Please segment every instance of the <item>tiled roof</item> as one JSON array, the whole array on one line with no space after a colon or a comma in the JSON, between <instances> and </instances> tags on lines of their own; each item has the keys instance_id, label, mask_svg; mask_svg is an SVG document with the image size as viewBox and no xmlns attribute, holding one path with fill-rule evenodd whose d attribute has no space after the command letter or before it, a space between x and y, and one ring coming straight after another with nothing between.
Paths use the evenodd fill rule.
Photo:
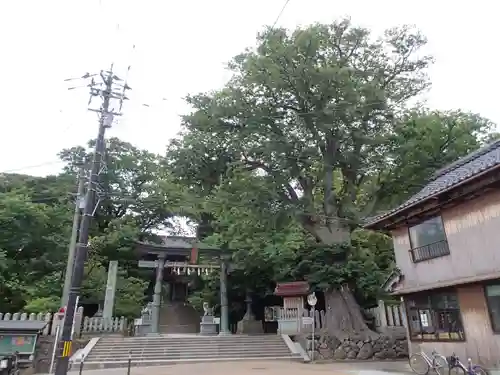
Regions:
<instances>
[{"instance_id":1,"label":"tiled roof","mask_svg":"<svg viewBox=\"0 0 500 375\"><path fill-rule=\"evenodd\" d=\"M308 282L304 281L295 281L297 282L277 283L274 293L277 296L283 296L281 297L290 296L303 296L308 294L310 286Z\"/></svg>"},{"instance_id":2,"label":"tiled roof","mask_svg":"<svg viewBox=\"0 0 500 375\"><path fill-rule=\"evenodd\" d=\"M162 236L162 245L171 248L188 249L192 249L194 245L196 242L196 238L194 237L172 236Z\"/></svg>"},{"instance_id":3,"label":"tiled roof","mask_svg":"<svg viewBox=\"0 0 500 375\"><path fill-rule=\"evenodd\" d=\"M492 168L500 165L500 140L493 142L436 172L431 181L418 192L401 205L376 217L371 218L366 222L365 227L370 227L382 220L395 215L400 211L408 207L421 203L434 196L440 193L446 192L460 183Z\"/></svg>"},{"instance_id":4,"label":"tiled roof","mask_svg":"<svg viewBox=\"0 0 500 375\"><path fill-rule=\"evenodd\" d=\"M8 330L17 331L39 331L45 328L48 323L44 321L32 321L24 320L26 321L14 320L10 320L8 321L0 321L0 330L5 331L10 331Z\"/></svg>"}]
</instances>

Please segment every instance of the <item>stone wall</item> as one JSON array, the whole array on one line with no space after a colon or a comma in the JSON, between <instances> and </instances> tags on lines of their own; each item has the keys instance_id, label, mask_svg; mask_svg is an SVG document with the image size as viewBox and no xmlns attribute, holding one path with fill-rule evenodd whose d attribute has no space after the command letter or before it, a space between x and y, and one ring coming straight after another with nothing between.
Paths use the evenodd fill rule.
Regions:
<instances>
[{"instance_id":1,"label":"stone wall","mask_svg":"<svg viewBox=\"0 0 500 375\"><path fill-rule=\"evenodd\" d=\"M336 338L325 333L320 335L315 336L314 345L314 359L351 360L373 360L396 359L408 358L408 344L406 338L401 337L381 335L372 339L364 339L353 336L340 341ZM313 344L312 335L309 335L306 342L307 350L311 357Z\"/></svg>"},{"instance_id":2,"label":"stone wall","mask_svg":"<svg viewBox=\"0 0 500 375\"><path fill-rule=\"evenodd\" d=\"M27 375L33 373L48 373L53 349L54 342L55 336L39 336L35 350L35 356L34 363L33 367L24 370L22 375ZM87 339L75 339L73 342L72 349L73 353L79 349L85 347L89 340Z\"/></svg>"}]
</instances>

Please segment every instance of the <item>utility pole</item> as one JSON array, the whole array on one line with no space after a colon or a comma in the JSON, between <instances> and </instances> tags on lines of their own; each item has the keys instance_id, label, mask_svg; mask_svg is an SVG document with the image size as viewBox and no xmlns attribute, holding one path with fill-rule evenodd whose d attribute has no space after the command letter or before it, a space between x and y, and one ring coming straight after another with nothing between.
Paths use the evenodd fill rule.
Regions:
<instances>
[{"instance_id":1,"label":"utility pole","mask_svg":"<svg viewBox=\"0 0 500 375\"><path fill-rule=\"evenodd\" d=\"M58 357L55 375L66 375L72 350L72 331L77 299L79 295L84 275L84 268L88 253L89 231L93 216L99 203L98 199L99 183L99 175L102 170L102 158L105 151L105 132L112 124L114 116L119 116L122 104L125 99L125 91L130 89L127 84L113 73L113 65L109 71L102 71L98 74L102 80L102 83L96 83L93 76L87 75L82 78L93 77L89 85L91 97L89 105L93 97L102 97L102 104L99 109L89 109L99 114L99 126L86 198L80 226L72 276L69 291L61 337L58 347ZM116 113L110 106L112 98L119 100L119 109Z\"/></svg>"},{"instance_id":2,"label":"utility pole","mask_svg":"<svg viewBox=\"0 0 500 375\"><path fill-rule=\"evenodd\" d=\"M83 207L84 200L83 202L85 183L85 170L83 165L79 168L78 181L78 186L74 214L71 238L69 248L63 293L61 300L61 307L67 306L69 290L70 288L73 271L75 255L76 244L78 239L78 232L80 221L81 211Z\"/></svg>"}]
</instances>

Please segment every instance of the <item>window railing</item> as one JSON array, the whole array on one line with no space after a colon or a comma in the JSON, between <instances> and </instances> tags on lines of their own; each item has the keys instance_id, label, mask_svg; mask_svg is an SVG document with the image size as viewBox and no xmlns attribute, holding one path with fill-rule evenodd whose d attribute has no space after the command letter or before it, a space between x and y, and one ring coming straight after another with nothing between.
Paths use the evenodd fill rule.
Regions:
<instances>
[{"instance_id":1,"label":"window railing","mask_svg":"<svg viewBox=\"0 0 500 375\"><path fill-rule=\"evenodd\" d=\"M450 254L449 246L447 240L444 240L427 245L411 249L410 254L413 262L416 263L427 260L440 257L445 256Z\"/></svg>"}]
</instances>

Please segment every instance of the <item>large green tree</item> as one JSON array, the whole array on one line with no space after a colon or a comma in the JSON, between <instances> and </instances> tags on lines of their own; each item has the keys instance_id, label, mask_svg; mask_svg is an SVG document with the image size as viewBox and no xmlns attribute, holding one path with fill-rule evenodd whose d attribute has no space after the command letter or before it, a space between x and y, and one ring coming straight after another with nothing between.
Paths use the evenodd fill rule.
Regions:
<instances>
[{"instance_id":1,"label":"large green tree","mask_svg":"<svg viewBox=\"0 0 500 375\"><path fill-rule=\"evenodd\" d=\"M85 304L103 303L107 268L110 260L119 260L119 269L116 313L130 316L138 314L143 304L144 293L151 275L137 269L137 257L134 251L136 241L148 238L155 240L155 230L171 227L171 217L190 211L185 188L179 187L162 166L163 158L115 138L111 138L99 178L99 196L90 235L90 248L81 295L81 302ZM67 164L65 170L59 175L40 177L0 174L0 252L0 304L7 310L13 312L23 309L35 312L54 310L59 306L66 263L73 214L77 172L80 164L88 167L93 147L92 141L87 147L76 147L62 151L60 155Z\"/></svg>"},{"instance_id":2,"label":"large green tree","mask_svg":"<svg viewBox=\"0 0 500 375\"><path fill-rule=\"evenodd\" d=\"M420 109L409 112L407 103L429 87L426 71L433 59L421 53L427 39L408 27L390 29L381 38L374 38L367 29L353 26L348 19L328 25L315 25L290 32L283 29L268 30L257 37L257 46L235 57L229 65L234 75L223 89L188 97L188 102L195 110L184 118L184 134L170 154L177 169L202 186L205 180L214 184L228 165L253 171L273 185L281 206L315 239L322 255L326 251L345 250L352 252L352 233L364 218L388 207L417 189L431 173L444 164L476 148L491 124L478 116L460 112L436 113ZM352 280L343 280L342 285L326 271L320 284L325 288L330 332L338 336L363 333L370 334L349 286ZM330 265L317 264L308 271L318 273L317 268Z\"/></svg>"},{"instance_id":3,"label":"large green tree","mask_svg":"<svg viewBox=\"0 0 500 375\"><path fill-rule=\"evenodd\" d=\"M143 303L145 285L141 284L141 280L148 280L150 272L137 269L137 256L134 250L137 240L157 240L156 230L172 229L172 219L189 211L191 201L185 188L177 185L163 166L164 159L158 155L138 148L117 138L110 138L107 143L107 147L99 177L98 196L93 224L91 229L89 259L86 270L87 280L84 285L82 298L94 303L103 303L106 268L110 260L119 260L120 275L117 299L122 303L117 303L117 311L121 314L132 315L132 312L139 313ZM81 162L88 165L92 157L94 142L89 142L88 147L79 146L64 150L60 154L61 158L68 163L66 169L70 173L75 174ZM131 302L126 307L125 300ZM136 292L143 288L142 293Z\"/></svg>"},{"instance_id":4,"label":"large green tree","mask_svg":"<svg viewBox=\"0 0 500 375\"><path fill-rule=\"evenodd\" d=\"M50 277L60 284L63 276L61 270L65 263L65 255L67 240L71 226L71 216L69 207L65 201L58 204L48 204L40 201L39 192L33 191L31 187L25 185L11 189L5 184L6 193L0 193L0 252L3 256L1 271L2 279L0 290L1 305L10 312L18 310L31 298L30 286L40 284ZM65 199L58 195L50 197L51 203ZM23 176L18 176L17 182L25 180ZM36 200L32 195L37 195Z\"/></svg>"}]
</instances>

